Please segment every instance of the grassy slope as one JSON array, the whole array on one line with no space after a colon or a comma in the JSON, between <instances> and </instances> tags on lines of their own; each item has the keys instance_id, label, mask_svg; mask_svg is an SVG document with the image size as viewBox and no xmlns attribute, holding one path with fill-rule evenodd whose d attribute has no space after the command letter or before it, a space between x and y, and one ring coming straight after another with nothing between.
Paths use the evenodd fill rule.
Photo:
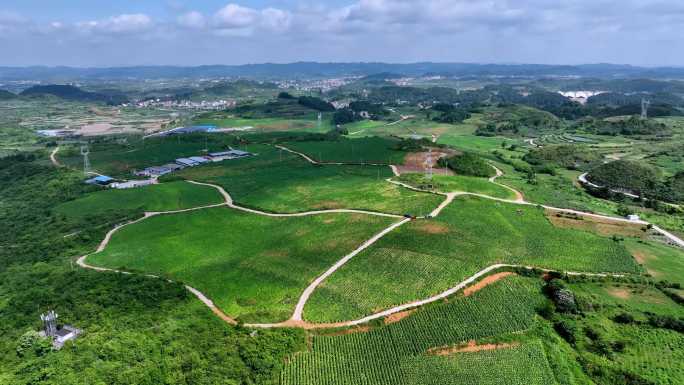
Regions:
<instances>
[{"instance_id":1,"label":"grassy slope","mask_svg":"<svg viewBox=\"0 0 684 385\"><path fill-rule=\"evenodd\" d=\"M503 187L490 182L485 178L457 175L433 175L432 180L428 182L422 174L403 174L398 180L413 186L422 187L427 183L431 184L434 189L441 192L464 192L477 193L505 199L514 199L515 195L512 191Z\"/></svg>"},{"instance_id":2,"label":"grassy slope","mask_svg":"<svg viewBox=\"0 0 684 385\"><path fill-rule=\"evenodd\" d=\"M494 284L468 298L459 297L443 303L423 308L402 321L366 332L335 336L321 336L313 338L311 349L292 358L282 376L284 385L295 384L299 385L404 384L407 360L427 360L425 353L429 348L461 343L473 339L479 339L502 334L523 331L532 327L534 323L534 309L542 301L537 281L521 278L511 278ZM447 371L438 375L448 375Z\"/></svg>"},{"instance_id":3,"label":"grassy slope","mask_svg":"<svg viewBox=\"0 0 684 385\"><path fill-rule=\"evenodd\" d=\"M389 183L384 180L392 175L390 167L360 166L318 166L312 165L296 155L267 146L256 145L247 147L260 155L251 158L224 162L185 170L176 174L189 179L220 184L229 192L238 203L275 212L299 212L314 209L331 209L340 208L373 210L401 214L406 213L421 214L428 213L440 203L442 198L436 195L414 192Z\"/></svg>"},{"instance_id":4,"label":"grassy slope","mask_svg":"<svg viewBox=\"0 0 684 385\"><path fill-rule=\"evenodd\" d=\"M586 363L586 367L592 369L596 382L622 384L625 379L622 375L612 382L608 381L610 370L619 373L628 373L632 376L644 380L640 383L679 384L684 382L684 335L675 331L662 328L655 328L648 325L626 324L617 323L611 320L616 314L629 313L643 323L646 319L645 312L682 318L684 314L684 309L654 288L640 285L574 284L570 286L580 304L592 304L586 307L583 317L576 318L577 326L575 336L577 342L575 347ZM598 340L609 344L619 341L625 344L624 351L613 351L607 355L596 348ZM599 337L589 338L587 330L593 330Z\"/></svg>"},{"instance_id":5,"label":"grassy slope","mask_svg":"<svg viewBox=\"0 0 684 385\"><path fill-rule=\"evenodd\" d=\"M586 232L554 228L537 207L527 207L497 202L471 197L459 197L434 220L413 222L394 231L344 266L320 286L313 294L305 310L305 319L320 321L355 319L381 309L430 296L447 289L485 267L498 262L527 264L562 270L600 272L637 272L640 268L622 245Z\"/></svg>"},{"instance_id":6,"label":"grassy slope","mask_svg":"<svg viewBox=\"0 0 684 385\"><path fill-rule=\"evenodd\" d=\"M626 243L628 250L639 259L649 273L657 280L664 280L684 284L684 252L680 249L652 242L644 243L629 239Z\"/></svg>"},{"instance_id":7,"label":"grassy slope","mask_svg":"<svg viewBox=\"0 0 684 385\"><path fill-rule=\"evenodd\" d=\"M139 188L123 190L116 190L112 189L91 193L81 198L60 205L55 208L56 212L62 214L71 219L83 217L100 215L109 211L120 210L159 211L167 211L184 209L222 203L223 198L214 187L194 185L186 182L172 182Z\"/></svg>"},{"instance_id":8,"label":"grassy slope","mask_svg":"<svg viewBox=\"0 0 684 385\"><path fill-rule=\"evenodd\" d=\"M309 282L340 258L391 223L391 219L355 214L338 214L293 218L269 218L224 208L215 208L186 213L154 217L123 229L114 235L110 244L103 253L92 256L89 261L96 265L135 270L164 275L190 284L206 294L227 313L248 321L280 321L286 319L294 307L299 295Z\"/></svg>"},{"instance_id":9,"label":"grassy slope","mask_svg":"<svg viewBox=\"0 0 684 385\"><path fill-rule=\"evenodd\" d=\"M308 155L317 161L328 162L363 163L398 164L402 164L406 153L402 151L393 150L392 146L396 144L398 140L376 137L369 137L360 139L343 139L336 141L302 142L294 142L286 143L285 146L291 149Z\"/></svg>"}]
</instances>

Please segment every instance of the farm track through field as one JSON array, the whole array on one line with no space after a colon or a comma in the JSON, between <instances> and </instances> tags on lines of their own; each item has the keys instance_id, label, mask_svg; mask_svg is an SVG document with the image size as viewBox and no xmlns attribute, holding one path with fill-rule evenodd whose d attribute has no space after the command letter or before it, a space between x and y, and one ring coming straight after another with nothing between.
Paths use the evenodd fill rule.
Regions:
<instances>
[{"instance_id":1,"label":"farm track through field","mask_svg":"<svg viewBox=\"0 0 684 385\"><path fill-rule=\"evenodd\" d=\"M57 152L61 149L60 148L58 145L50 154L50 159L53 165L57 167L61 167L63 165L57 160L56 156Z\"/></svg>"},{"instance_id":2,"label":"farm track through field","mask_svg":"<svg viewBox=\"0 0 684 385\"><path fill-rule=\"evenodd\" d=\"M362 244L356 249L342 258L311 283L301 295L291 318L285 322L265 324L247 324L248 327L263 328L292 327L310 329L338 328L355 326L426 305L452 296L493 271L509 268L535 269L546 272L555 272L552 270L523 265L495 264L487 267L449 289L432 297L404 304L355 320L333 323L311 323L303 320L303 310L310 296L323 281L354 257L390 232L411 220L398 215L370 211L347 209L322 210L288 214L270 213L236 205L228 192L220 186L212 184L193 181L187 181L193 184L214 187L224 197L224 203L180 210L161 212L146 212L142 218L118 225L107 233L95 252L79 257L77 261L79 266L98 271L107 271L125 274L132 274L128 272L88 265L85 259L90 255L102 252L110 241L113 234L125 226L134 224L153 216L174 214L218 207L226 207L258 215L273 217L297 217L335 213L354 213L404 219L394 223ZM483 194L464 192L454 192L444 193L424 190L388 178L388 182L414 191L443 195L445 199L429 216L434 218L458 196L475 196L485 199L507 203L540 207L578 215L610 220L617 222L650 225L644 221L631 221L627 219L535 204L526 201L520 192L508 186L494 181L504 173L493 165L497 174L488 181L515 192L516 199L512 200L493 197ZM231 324L237 324L237 321L224 313L208 298L195 288L186 285L185 287L224 321ZM329 163L319 162L302 153L280 146L275 147L299 155L312 164L329 165L349 165L349 163L337 162ZM622 277L626 274L569 272L558 272L563 274L602 277ZM683 248L684 241L657 226L652 228ZM396 166L390 165L393 175L400 176ZM51 155L52 161L58 149L54 149ZM376 164L366 163L366 165L388 166L385 164ZM151 275L147 276L157 278L161 277Z\"/></svg>"}]
</instances>

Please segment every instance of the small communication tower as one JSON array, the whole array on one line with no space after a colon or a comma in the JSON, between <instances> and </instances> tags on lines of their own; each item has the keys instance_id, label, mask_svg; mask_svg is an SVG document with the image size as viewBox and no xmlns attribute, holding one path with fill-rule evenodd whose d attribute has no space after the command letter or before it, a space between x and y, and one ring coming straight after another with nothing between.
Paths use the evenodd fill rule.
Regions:
<instances>
[{"instance_id":1,"label":"small communication tower","mask_svg":"<svg viewBox=\"0 0 684 385\"><path fill-rule=\"evenodd\" d=\"M41 315L40 317L43 322L45 336L50 337L57 337L57 320L59 316L54 310L51 310L46 313Z\"/></svg>"},{"instance_id":2,"label":"small communication tower","mask_svg":"<svg viewBox=\"0 0 684 385\"><path fill-rule=\"evenodd\" d=\"M320 128L322 124L322 114L323 113L319 112L317 118L317 127Z\"/></svg>"},{"instance_id":3,"label":"small communication tower","mask_svg":"<svg viewBox=\"0 0 684 385\"><path fill-rule=\"evenodd\" d=\"M89 147L86 145L82 145L84 146L81 146L80 152L83 157L84 161L84 167L83 169L86 176L90 173L90 169L91 167L89 159Z\"/></svg>"},{"instance_id":4,"label":"small communication tower","mask_svg":"<svg viewBox=\"0 0 684 385\"><path fill-rule=\"evenodd\" d=\"M642 98L641 107L641 118L643 119L647 119L648 117L648 109L650 106L651 102L645 98Z\"/></svg>"},{"instance_id":5,"label":"small communication tower","mask_svg":"<svg viewBox=\"0 0 684 385\"><path fill-rule=\"evenodd\" d=\"M428 152L428 154L425 161L426 168L426 172L425 176L427 180L432 180L433 176L433 166L432 149L430 148Z\"/></svg>"}]
</instances>

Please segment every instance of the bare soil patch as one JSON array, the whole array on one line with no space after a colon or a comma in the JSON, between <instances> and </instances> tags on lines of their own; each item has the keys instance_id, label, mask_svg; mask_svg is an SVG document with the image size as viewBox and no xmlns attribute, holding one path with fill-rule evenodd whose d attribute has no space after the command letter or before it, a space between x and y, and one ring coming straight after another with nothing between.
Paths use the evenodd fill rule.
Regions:
<instances>
[{"instance_id":1,"label":"bare soil patch","mask_svg":"<svg viewBox=\"0 0 684 385\"><path fill-rule=\"evenodd\" d=\"M321 201L314 205L313 204L313 208L318 210L323 209L340 209L344 207L338 202L336 201Z\"/></svg>"},{"instance_id":2,"label":"bare soil patch","mask_svg":"<svg viewBox=\"0 0 684 385\"><path fill-rule=\"evenodd\" d=\"M606 290L612 296L621 299L625 300L630 298L632 295L630 291L628 289L616 287L612 287Z\"/></svg>"},{"instance_id":3,"label":"bare soil patch","mask_svg":"<svg viewBox=\"0 0 684 385\"><path fill-rule=\"evenodd\" d=\"M568 228L592 232L604 236L608 236L617 235L631 237L646 238L647 234L643 225L616 221L605 218L600 218L570 214L555 210L547 209L546 216L554 226L561 228Z\"/></svg>"},{"instance_id":4,"label":"bare soil patch","mask_svg":"<svg viewBox=\"0 0 684 385\"><path fill-rule=\"evenodd\" d=\"M657 257L647 252L641 251L634 251L632 254L635 259L638 263L643 265L652 260L653 260L657 259ZM661 273L657 271L650 269L646 268L647 272L656 278L661 275Z\"/></svg>"},{"instance_id":5,"label":"bare soil patch","mask_svg":"<svg viewBox=\"0 0 684 385\"><path fill-rule=\"evenodd\" d=\"M431 221L421 221L419 225L417 226L417 230L428 234L445 234L449 232L449 227L442 223Z\"/></svg>"},{"instance_id":6,"label":"bare soil patch","mask_svg":"<svg viewBox=\"0 0 684 385\"><path fill-rule=\"evenodd\" d=\"M464 296L469 296L476 292L477 292L497 281L511 275L516 274L512 272L500 272L502 273L497 273L486 277L475 284L468 287L463 291Z\"/></svg>"},{"instance_id":7,"label":"bare soil patch","mask_svg":"<svg viewBox=\"0 0 684 385\"><path fill-rule=\"evenodd\" d=\"M447 347L433 348L428 350L427 353L430 355L446 356L458 353L471 352L475 352L493 350L511 348L519 346L519 343L516 342L512 343L490 344L486 344L478 345L476 341L472 340L467 343L468 344Z\"/></svg>"},{"instance_id":8,"label":"bare soil patch","mask_svg":"<svg viewBox=\"0 0 684 385\"><path fill-rule=\"evenodd\" d=\"M384 318L384 324L386 325L395 323L400 321L406 318L412 314L417 310L415 309L405 311L401 312L392 314Z\"/></svg>"},{"instance_id":9,"label":"bare soil patch","mask_svg":"<svg viewBox=\"0 0 684 385\"><path fill-rule=\"evenodd\" d=\"M403 165L399 166L398 167L400 173L414 173L423 172L431 165L435 174L446 175L453 175L450 169L443 168L436 168L438 160L443 157L451 156L451 152L441 151L435 151L430 154L429 152L413 152L406 155L404 159ZM428 157L431 160L428 162Z\"/></svg>"}]
</instances>

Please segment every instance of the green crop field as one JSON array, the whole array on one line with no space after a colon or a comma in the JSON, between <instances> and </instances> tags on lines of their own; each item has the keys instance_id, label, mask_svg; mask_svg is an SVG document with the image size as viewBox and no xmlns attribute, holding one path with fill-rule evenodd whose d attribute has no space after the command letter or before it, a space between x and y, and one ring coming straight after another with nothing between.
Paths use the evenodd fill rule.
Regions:
<instances>
[{"instance_id":1,"label":"green crop field","mask_svg":"<svg viewBox=\"0 0 684 385\"><path fill-rule=\"evenodd\" d=\"M91 193L81 198L61 204L55 208L56 212L64 215L71 220L90 216L99 216L113 211L134 210L139 212L150 211L170 211L223 203L223 198L214 187L196 185L185 182L172 182L138 188L122 190L110 189Z\"/></svg>"},{"instance_id":2,"label":"green crop field","mask_svg":"<svg viewBox=\"0 0 684 385\"><path fill-rule=\"evenodd\" d=\"M363 166L313 165L297 155L265 145L246 146L249 151L256 152L258 156L187 169L175 174L184 178L218 184L224 187L238 203L275 212L298 212L315 209L363 209L400 214L409 213L417 215L429 213L441 202L442 198L436 195L416 192L388 183L385 179L393 175L389 167L381 166Z\"/></svg>"},{"instance_id":3,"label":"green crop field","mask_svg":"<svg viewBox=\"0 0 684 385\"><path fill-rule=\"evenodd\" d=\"M426 351L431 348L447 346L498 335L523 331L532 327L535 322L535 309L543 300L540 291L539 281L520 277L513 277L493 284L469 297L457 297L445 302L419 309L415 313L399 322L376 328L370 331L343 335L314 337L309 350L295 355L286 367L281 379L282 385L348 385L406 384L407 372L414 369L414 365L406 365L411 360L424 360Z\"/></svg>"},{"instance_id":4,"label":"green crop field","mask_svg":"<svg viewBox=\"0 0 684 385\"><path fill-rule=\"evenodd\" d=\"M628 249L644 267L649 274L656 280L664 280L684 285L684 252L682 249L652 242L640 242L636 240L628 239L626 245Z\"/></svg>"},{"instance_id":5,"label":"green crop field","mask_svg":"<svg viewBox=\"0 0 684 385\"><path fill-rule=\"evenodd\" d=\"M317 161L324 162L361 163L397 164L403 164L407 152L396 150L393 148L399 141L394 139L375 137L368 137L359 139L342 139L335 141L301 142L292 142L284 144L288 148L306 154Z\"/></svg>"},{"instance_id":6,"label":"green crop field","mask_svg":"<svg viewBox=\"0 0 684 385\"><path fill-rule=\"evenodd\" d=\"M157 274L187 283L203 292L227 313L246 321L281 321L288 318L300 294L311 281L339 259L391 223L392 219L358 214L329 214L316 216L289 218L271 218L242 212L226 208L214 208L178 214L157 216L124 228L115 234L104 252L89 257L89 262L96 265Z\"/></svg>"},{"instance_id":7,"label":"green crop field","mask_svg":"<svg viewBox=\"0 0 684 385\"><path fill-rule=\"evenodd\" d=\"M401 364L406 377L402 384L411 385L484 385L488 384L497 385L551 385L556 384L543 348L539 342L532 342L521 346L489 351L459 353L448 356L433 356L410 358Z\"/></svg>"},{"instance_id":8,"label":"green crop field","mask_svg":"<svg viewBox=\"0 0 684 385\"><path fill-rule=\"evenodd\" d=\"M450 288L481 269L496 263L523 264L568 271L638 273L640 268L622 244L587 232L555 228L539 208L504 203L473 197L459 197L435 219L414 221L397 229L351 260L321 285L313 294L305 309L305 319L313 321L333 321L355 319L382 309L431 296Z\"/></svg>"},{"instance_id":9,"label":"green crop field","mask_svg":"<svg viewBox=\"0 0 684 385\"><path fill-rule=\"evenodd\" d=\"M504 199L515 199L515 194L510 190L491 182L486 178L458 175L433 175L432 179L428 180L421 174L402 174L397 180L415 187L422 188L431 188L437 191L444 192L464 192L477 193Z\"/></svg>"}]
</instances>

